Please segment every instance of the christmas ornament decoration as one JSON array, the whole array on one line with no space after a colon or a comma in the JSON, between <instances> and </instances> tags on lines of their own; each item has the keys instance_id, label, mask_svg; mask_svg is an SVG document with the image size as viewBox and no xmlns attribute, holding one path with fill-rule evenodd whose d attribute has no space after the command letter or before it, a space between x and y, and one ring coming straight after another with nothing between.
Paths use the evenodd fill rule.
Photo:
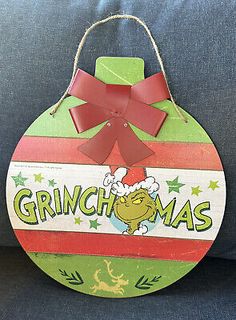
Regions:
<instances>
[{"instance_id":1,"label":"christmas ornament decoration","mask_svg":"<svg viewBox=\"0 0 236 320\"><path fill-rule=\"evenodd\" d=\"M223 218L225 203L225 180L222 164L214 144L201 126L186 112L176 105L170 92L161 60L159 60L162 71L144 80L144 62L141 58L99 57L96 62L95 77L78 68L76 58L72 80L61 100L38 117L21 138L12 156L7 179L7 202L9 215L15 234L26 253L43 271L62 284L80 292L98 296L119 298L143 295L163 288L178 280L194 268L210 248L219 230ZM115 18L129 18L141 23L147 33L146 25L136 17L118 14ZM114 19L110 17L96 23L95 26ZM94 25L87 32L82 44ZM82 49L80 43L78 53Z\"/></svg>"}]
</instances>

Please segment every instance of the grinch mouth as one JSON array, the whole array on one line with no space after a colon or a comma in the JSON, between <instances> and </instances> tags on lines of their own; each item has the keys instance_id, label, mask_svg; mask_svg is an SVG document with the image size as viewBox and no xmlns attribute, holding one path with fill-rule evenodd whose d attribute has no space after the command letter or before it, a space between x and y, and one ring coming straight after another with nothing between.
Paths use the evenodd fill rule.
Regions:
<instances>
[{"instance_id":1,"label":"grinch mouth","mask_svg":"<svg viewBox=\"0 0 236 320\"><path fill-rule=\"evenodd\" d=\"M143 217L146 216L146 215L151 207L149 206L147 206L147 209L145 213L141 216L136 217L136 218L131 219L127 219L123 218L119 213L117 208L117 215L120 219L121 220L129 222L134 220L138 220Z\"/></svg>"}]
</instances>

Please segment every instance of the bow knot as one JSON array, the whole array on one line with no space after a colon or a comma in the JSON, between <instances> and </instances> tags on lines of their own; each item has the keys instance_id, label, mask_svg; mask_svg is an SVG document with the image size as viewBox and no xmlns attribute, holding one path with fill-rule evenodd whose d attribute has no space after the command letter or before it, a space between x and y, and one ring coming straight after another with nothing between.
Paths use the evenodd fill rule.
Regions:
<instances>
[{"instance_id":1,"label":"bow knot","mask_svg":"<svg viewBox=\"0 0 236 320\"><path fill-rule=\"evenodd\" d=\"M116 117L123 116L127 108L130 97L131 91L131 86L127 85L122 85L106 84L106 99L105 104L108 105L112 115Z\"/></svg>"},{"instance_id":2,"label":"bow knot","mask_svg":"<svg viewBox=\"0 0 236 320\"><path fill-rule=\"evenodd\" d=\"M80 146L80 151L100 164L104 162L111 152L114 145L117 141L120 152L126 163L130 166L139 161L140 161L153 154L153 151L135 135L129 124L130 123L151 135L156 136L168 114L156 108L149 106L149 104L169 98L169 92L162 73L158 73L134 85L122 85L106 84L98 80L84 71L79 69L77 72L68 93L87 102L84 104L70 109L70 113L77 130L80 133L96 126L106 121L108 121L98 133L84 144Z\"/></svg>"}]
</instances>

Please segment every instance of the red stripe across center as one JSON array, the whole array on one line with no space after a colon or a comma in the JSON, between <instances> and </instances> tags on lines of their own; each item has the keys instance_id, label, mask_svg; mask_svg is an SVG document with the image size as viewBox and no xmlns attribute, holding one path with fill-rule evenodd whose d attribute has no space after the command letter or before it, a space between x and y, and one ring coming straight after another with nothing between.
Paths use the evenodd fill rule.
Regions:
<instances>
[{"instance_id":1,"label":"red stripe across center","mask_svg":"<svg viewBox=\"0 0 236 320\"><path fill-rule=\"evenodd\" d=\"M205 254L212 244L213 241L167 238L138 236L91 233L71 232L55 231L45 231L23 230L17 229L15 232L18 239L26 252L37 252L61 254L75 254L88 255L109 256L156 259L169 260L198 262Z\"/></svg>"}]
</instances>

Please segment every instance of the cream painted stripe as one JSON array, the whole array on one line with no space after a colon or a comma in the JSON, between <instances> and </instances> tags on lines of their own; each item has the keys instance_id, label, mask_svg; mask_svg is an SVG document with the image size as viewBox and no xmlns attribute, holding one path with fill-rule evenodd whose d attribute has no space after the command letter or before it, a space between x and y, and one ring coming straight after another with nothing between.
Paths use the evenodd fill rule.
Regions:
<instances>
[{"instance_id":1,"label":"cream painted stripe","mask_svg":"<svg viewBox=\"0 0 236 320\"><path fill-rule=\"evenodd\" d=\"M103 179L106 173L111 169L107 166L80 165L62 164L32 163L12 162L10 166L7 181L7 202L10 219L14 229L39 230L86 232L107 233L121 234L121 232L105 215L99 216L95 214L89 217L82 213L78 206L74 217L72 214L66 215L62 214L53 218L47 215L47 221L43 222L39 221L39 225L30 225L26 224L19 219L16 214L13 205L13 201L16 193L23 187L19 186L16 188L12 177L22 172L22 176L28 178L25 182L25 187L30 186L33 194L31 199L23 199L22 206L27 202L32 201L36 201L35 192L41 189L51 192L53 188L48 186L48 180L54 179L58 188L62 191L65 184L71 194L75 185L83 185L83 190L91 186L102 187ZM192 210L200 203L204 201L210 201L211 205L211 210L205 213L211 217L213 223L211 228L205 231L199 232L195 231L188 231L184 222L176 229L170 226L165 226L160 218L158 220L156 226L145 235L148 236L153 236L191 239L214 240L216 236L222 221L225 203L225 181L223 172L219 171L209 171L174 169L152 168L147 168L147 175L154 176L160 185L159 196L164 207L175 197L177 198L175 209L173 213L172 222L183 206L189 198ZM180 193L173 192L169 193L167 182L165 181L174 179L178 177L180 183L185 184L179 189ZM101 224L97 230L90 228L90 220L96 220ZM208 188L210 180L218 182L219 188L213 190ZM34 182L34 174L42 173L43 178L42 183ZM88 206L97 205L97 198L94 194L88 201ZM192 187L199 186L202 191L198 196L192 194ZM80 217L82 221L81 225L75 224L75 217ZM193 217L194 224L202 224L195 217ZM39 212L36 210L37 218ZM107 195L109 194L109 190L107 190ZM53 202L51 207L54 208ZM64 192L61 192L62 197Z\"/></svg>"}]
</instances>

